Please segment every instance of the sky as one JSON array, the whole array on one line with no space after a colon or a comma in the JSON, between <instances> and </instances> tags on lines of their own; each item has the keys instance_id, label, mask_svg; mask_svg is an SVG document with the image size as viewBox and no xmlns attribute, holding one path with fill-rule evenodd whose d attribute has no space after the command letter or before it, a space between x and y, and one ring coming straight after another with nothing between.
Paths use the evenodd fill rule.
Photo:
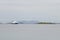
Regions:
<instances>
[{"instance_id":1,"label":"sky","mask_svg":"<svg viewBox=\"0 0 60 40\"><path fill-rule=\"evenodd\" d=\"M60 22L60 0L0 0L0 21L5 21L18 20L33 20L46 21L59 22Z\"/></svg>"}]
</instances>

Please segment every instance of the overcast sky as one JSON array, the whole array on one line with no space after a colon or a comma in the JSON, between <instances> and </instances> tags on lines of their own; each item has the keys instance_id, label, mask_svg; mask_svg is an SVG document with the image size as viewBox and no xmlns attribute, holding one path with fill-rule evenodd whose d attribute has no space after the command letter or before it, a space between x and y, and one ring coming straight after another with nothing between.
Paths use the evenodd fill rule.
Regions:
<instances>
[{"instance_id":1,"label":"overcast sky","mask_svg":"<svg viewBox=\"0 0 60 40\"><path fill-rule=\"evenodd\" d=\"M15 20L23 20L21 19L30 20L34 20L47 21L53 21L60 22L60 0L0 0L0 21L9 21L14 19Z\"/></svg>"}]
</instances>

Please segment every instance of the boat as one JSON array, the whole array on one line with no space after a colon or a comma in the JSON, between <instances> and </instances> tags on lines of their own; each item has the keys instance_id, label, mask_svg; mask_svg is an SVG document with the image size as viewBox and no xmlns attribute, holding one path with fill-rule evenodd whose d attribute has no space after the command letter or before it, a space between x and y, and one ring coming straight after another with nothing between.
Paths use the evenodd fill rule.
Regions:
<instances>
[{"instance_id":1,"label":"boat","mask_svg":"<svg viewBox=\"0 0 60 40\"><path fill-rule=\"evenodd\" d=\"M14 22L11 22L11 24L20 24L16 21L12 21Z\"/></svg>"}]
</instances>

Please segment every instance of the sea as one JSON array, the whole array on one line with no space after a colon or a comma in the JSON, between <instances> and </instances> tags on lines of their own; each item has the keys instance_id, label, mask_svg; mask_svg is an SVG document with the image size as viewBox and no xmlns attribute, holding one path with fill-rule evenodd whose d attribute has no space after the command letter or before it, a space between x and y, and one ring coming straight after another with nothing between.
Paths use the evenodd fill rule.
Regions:
<instances>
[{"instance_id":1,"label":"sea","mask_svg":"<svg viewBox=\"0 0 60 40\"><path fill-rule=\"evenodd\" d=\"M60 40L60 24L0 24L0 40Z\"/></svg>"}]
</instances>

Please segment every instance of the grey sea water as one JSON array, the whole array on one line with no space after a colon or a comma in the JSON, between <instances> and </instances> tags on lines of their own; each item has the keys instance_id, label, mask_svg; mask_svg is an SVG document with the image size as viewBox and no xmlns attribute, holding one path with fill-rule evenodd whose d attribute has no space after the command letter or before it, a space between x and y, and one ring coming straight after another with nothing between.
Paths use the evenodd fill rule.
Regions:
<instances>
[{"instance_id":1,"label":"grey sea water","mask_svg":"<svg viewBox=\"0 0 60 40\"><path fill-rule=\"evenodd\" d=\"M0 40L60 40L60 24L19 24L15 25L9 24L0 24Z\"/></svg>"}]
</instances>

